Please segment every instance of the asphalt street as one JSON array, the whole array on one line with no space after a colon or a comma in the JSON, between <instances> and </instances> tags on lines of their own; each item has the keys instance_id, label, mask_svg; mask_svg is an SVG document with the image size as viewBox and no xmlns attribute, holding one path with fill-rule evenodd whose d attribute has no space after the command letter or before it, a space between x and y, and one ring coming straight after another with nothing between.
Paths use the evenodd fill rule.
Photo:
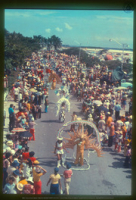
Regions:
<instances>
[{"instance_id":1,"label":"asphalt street","mask_svg":"<svg viewBox=\"0 0 136 200\"><path fill-rule=\"evenodd\" d=\"M95 152L90 153L89 159L90 169L86 170L87 166L85 162L82 170L73 170L73 174L71 183L70 188L70 195L109 195L113 196L118 195L131 195L131 169L126 169L122 166L125 159L123 155L123 148L120 153L114 152L114 146L110 148L106 145L103 149L104 154L103 157L97 157L97 154ZM36 140L29 143L30 150L35 152L35 157L37 157L39 161L41 166L47 170L47 173L41 177L42 183L42 194L49 194L50 186L46 186L48 180L50 176L54 171L54 167L56 167L57 161L57 157L53 153L57 135L58 130L62 127L62 123L59 123L58 119L55 115L55 104L59 98L55 95L54 90L49 90L49 104L48 113L44 113L44 104L42 107L42 115L41 119L36 120L35 136ZM78 116L84 118L81 112L81 108L82 102L77 102L76 98L70 95L70 99L71 105L70 113L66 113L66 118L65 122L71 121L71 116L74 110ZM71 149L68 157L72 157L68 160L66 160L72 163L74 160L72 156L73 153ZM59 173L62 175L65 168L61 165ZM62 177L61 182L64 191L64 180ZM88 152L89 151L85 151L85 156L87 159ZM65 135L69 136L67 132L65 132ZM59 85L56 86L59 87ZM69 129L69 127L66 128Z\"/></svg>"}]
</instances>

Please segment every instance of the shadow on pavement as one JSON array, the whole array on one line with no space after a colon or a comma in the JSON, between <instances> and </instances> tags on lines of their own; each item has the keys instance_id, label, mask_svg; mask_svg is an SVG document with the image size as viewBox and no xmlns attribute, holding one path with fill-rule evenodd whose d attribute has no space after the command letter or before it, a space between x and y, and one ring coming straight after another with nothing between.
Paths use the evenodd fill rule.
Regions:
<instances>
[{"instance_id":1,"label":"shadow on pavement","mask_svg":"<svg viewBox=\"0 0 136 200\"><path fill-rule=\"evenodd\" d=\"M49 192L45 191L43 192L41 193L43 194L51 194Z\"/></svg>"},{"instance_id":2,"label":"shadow on pavement","mask_svg":"<svg viewBox=\"0 0 136 200\"><path fill-rule=\"evenodd\" d=\"M46 120L42 121L39 122L42 122L49 123L58 122L58 120Z\"/></svg>"},{"instance_id":3,"label":"shadow on pavement","mask_svg":"<svg viewBox=\"0 0 136 200\"><path fill-rule=\"evenodd\" d=\"M38 156L37 160L42 159L56 159L56 157L53 158L49 157L41 157L39 158Z\"/></svg>"},{"instance_id":4,"label":"shadow on pavement","mask_svg":"<svg viewBox=\"0 0 136 200\"><path fill-rule=\"evenodd\" d=\"M56 163L57 163L55 159L55 161L51 160L47 160L49 161L40 161L40 165L51 167L56 167Z\"/></svg>"},{"instance_id":5,"label":"shadow on pavement","mask_svg":"<svg viewBox=\"0 0 136 200\"><path fill-rule=\"evenodd\" d=\"M131 180L132 176L133 175L129 175L127 176L126 177L126 178L130 178Z\"/></svg>"},{"instance_id":6,"label":"shadow on pavement","mask_svg":"<svg viewBox=\"0 0 136 200\"><path fill-rule=\"evenodd\" d=\"M132 171L130 168L129 170L125 171L122 172L129 173L130 173L131 175Z\"/></svg>"},{"instance_id":7,"label":"shadow on pavement","mask_svg":"<svg viewBox=\"0 0 136 200\"><path fill-rule=\"evenodd\" d=\"M113 152L113 150L109 147L104 147L103 146L102 151Z\"/></svg>"},{"instance_id":8,"label":"shadow on pavement","mask_svg":"<svg viewBox=\"0 0 136 200\"><path fill-rule=\"evenodd\" d=\"M120 168L124 168L123 164L125 163L119 162L113 162L111 167L109 164L108 167L117 168L115 169Z\"/></svg>"},{"instance_id":9,"label":"shadow on pavement","mask_svg":"<svg viewBox=\"0 0 136 200\"><path fill-rule=\"evenodd\" d=\"M124 157L124 154L115 152L111 152L110 154L114 156L120 156Z\"/></svg>"}]
</instances>

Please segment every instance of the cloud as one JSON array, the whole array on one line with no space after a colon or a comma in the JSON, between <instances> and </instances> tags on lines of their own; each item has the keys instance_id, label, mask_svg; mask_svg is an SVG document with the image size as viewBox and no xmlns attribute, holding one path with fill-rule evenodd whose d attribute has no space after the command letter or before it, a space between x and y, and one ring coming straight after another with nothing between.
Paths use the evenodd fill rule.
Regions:
<instances>
[{"instance_id":1,"label":"cloud","mask_svg":"<svg viewBox=\"0 0 136 200\"><path fill-rule=\"evenodd\" d=\"M65 28L69 29L70 31L72 28L69 24L65 23L64 23L65 24Z\"/></svg>"},{"instance_id":2,"label":"cloud","mask_svg":"<svg viewBox=\"0 0 136 200\"><path fill-rule=\"evenodd\" d=\"M45 32L50 33L51 31L51 29L47 28L49 29L45 29Z\"/></svg>"},{"instance_id":3,"label":"cloud","mask_svg":"<svg viewBox=\"0 0 136 200\"><path fill-rule=\"evenodd\" d=\"M62 32L63 30L64 29L60 29L58 26L56 29L58 32Z\"/></svg>"},{"instance_id":4,"label":"cloud","mask_svg":"<svg viewBox=\"0 0 136 200\"><path fill-rule=\"evenodd\" d=\"M55 11L41 10L31 10L19 9L15 9L17 10L13 9L9 10L10 9L5 9L5 16L8 17L38 17L38 16L40 17L56 13Z\"/></svg>"}]
</instances>

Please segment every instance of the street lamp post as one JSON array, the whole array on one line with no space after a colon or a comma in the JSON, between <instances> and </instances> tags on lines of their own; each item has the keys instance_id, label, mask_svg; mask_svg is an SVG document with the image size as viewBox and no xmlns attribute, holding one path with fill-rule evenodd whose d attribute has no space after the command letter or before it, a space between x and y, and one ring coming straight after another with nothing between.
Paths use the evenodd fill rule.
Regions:
<instances>
[{"instance_id":1,"label":"street lamp post","mask_svg":"<svg viewBox=\"0 0 136 200\"><path fill-rule=\"evenodd\" d=\"M109 41L113 41L112 40L114 41L123 47L122 58L122 64L121 67L123 71L123 67L124 55L124 51L125 47L128 47L128 45L123 43L123 44L119 42L114 39L109 39Z\"/></svg>"}]
</instances>

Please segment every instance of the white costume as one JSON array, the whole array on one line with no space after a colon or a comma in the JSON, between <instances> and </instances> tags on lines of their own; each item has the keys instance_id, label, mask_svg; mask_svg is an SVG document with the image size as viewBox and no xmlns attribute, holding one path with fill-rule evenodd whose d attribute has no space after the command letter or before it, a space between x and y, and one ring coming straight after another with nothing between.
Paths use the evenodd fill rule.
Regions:
<instances>
[{"instance_id":1,"label":"white costume","mask_svg":"<svg viewBox=\"0 0 136 200\"><path fill-rule=\"evenodd\" d=\"M64 154L64 150L62 149L60 150L56 150L56 153L59 154ZM57 141L57 148L59 148L63 146L63 143L58 143Z\"/></svg>"}]
</instances>

